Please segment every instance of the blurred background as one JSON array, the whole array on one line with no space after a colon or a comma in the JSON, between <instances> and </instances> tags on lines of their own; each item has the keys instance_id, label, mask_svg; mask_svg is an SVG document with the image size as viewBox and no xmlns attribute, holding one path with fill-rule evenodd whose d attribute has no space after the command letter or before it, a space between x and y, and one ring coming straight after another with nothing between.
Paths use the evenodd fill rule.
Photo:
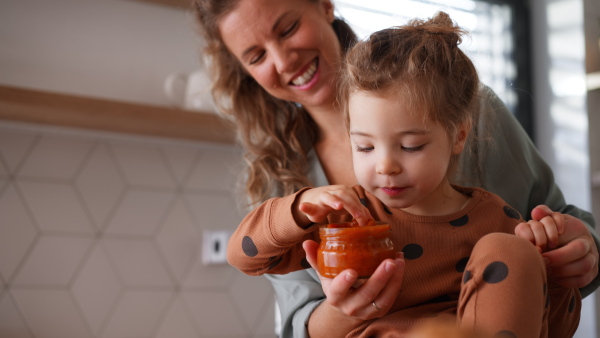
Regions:
<instances>
[{"instance_id":1,"label":"blurred background","mask_svg":"<svg viewBox=\"0 0 600 338\"><path fill-rule=\"evenodd\" d=\"M202 41L195 31L188 0L0 0L0 338L101 337L113 338L275 337L274 295L269 283L262 277L247 277L222 261L227 238L244 215L236 189L242 161L230 129L217 116L207 93L208 79L201 55ZM427 18L442 9L472 34L459 46L474 59L483 82L493 88L515 114L551 166L568 202L593 212L600 219L600 135L596 132L600 127L600 4L595 0L489 0L483 1L461 0L333 0L339 13L363 36L376 29L401 24L414 17ZM596 338L599 332L596 294L585 298L578 338Z\"/></svg>"}]
</instances>

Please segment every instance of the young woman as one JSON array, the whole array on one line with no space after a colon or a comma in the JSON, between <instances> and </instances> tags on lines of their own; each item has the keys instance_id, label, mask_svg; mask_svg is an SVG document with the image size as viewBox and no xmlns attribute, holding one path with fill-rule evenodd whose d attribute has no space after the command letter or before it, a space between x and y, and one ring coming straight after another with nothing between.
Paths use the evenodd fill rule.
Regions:
<instances>
[{"instance_id":1,"label":"young woman","mask_svg":"<svg viewBox=\"0 0 600 338\"><path fill-rule=\"evenodd\" d=\"M542 252L554 249L564 225L563 216L558 214L543 221L543 227L536 229L537 222L524 223L519 214L496 195L481 188L453 186L449 179L459 154L463 152L475 116L479 82L476 70L469 58L458 48L463 32L446 13L440 12L428 21L414 20L403 26L375 32L348 52L341 74L340 101L347 112L355 176L360 184L353 187L337 185L303 189L294 194L269 199L248 214L229 241L228 258L231 265L250 275L269 273L288 273L306 268L306 259L316 268L313 254L320 230L316 223L339 223L344 216L336 211L345 210L361 223L372 217L391 225L391 240L406 259L390 260L384 264L406 265L401 291L392 303L381 304L377 297L372 299L371 318L349 332L347 337L409 337L413 328L441 315L456 316L457 324L468 330L518 337L572 337L578 325L582 299L577 288L565 288L547 279L542 257L528 241L513 234L517 225L536 233L532 241ZM339 273L355 276L359 270L347 270ZM308 254L308 258L301 249L305 240Z\"/></svg>"},{"instance_id":2,"label":"young woman","mask_svg":"<svg viewBox=\"0 0 600 338\"><path fill-rule=\"evenodd\" d=\"M342 112L335 99L338 68L343 54L355 41L355 36L342 20L335 18L333 3L329 0L196 0L196 10L201 32L207 44L204 51L210 62L214 82L213 95L222 112L236 124L240 141L246 151L248 169L245 174L247 198L256 205L269 197L287 195L306 185L321 186L332 184L353 185L357 183L352 168L350 141L345 127ZM474 159L468 151L460 158L459 171L462 185L479 185L497 194L524 215L531 215L534 220L542 220L554 211L565 214L565 231L559 238L559 249L543 254L551 268L551 276L565 287L585 287L583 294L587 295L598 286L598 251L590 232L595 224L591 214L566 204L553 179L552 173L515 119L492 91L485 87L480 93L479 120L474 125L475 139L494 139L494 147L476 142L469 148L479 154L479 165L471 165ZM358 292L349 292L355 280L342 278L321 281L311 268L281 276L269 276L276 291L282 317L282 336L322 336L334 337L336 328L343 332L364 320L355 314L371 310L370 295L379 294L382 301L392 302L400 287L402 270L381 268ZM478 168L477 172L468 172L461 168Z\"/></svg>"}]
</instances>

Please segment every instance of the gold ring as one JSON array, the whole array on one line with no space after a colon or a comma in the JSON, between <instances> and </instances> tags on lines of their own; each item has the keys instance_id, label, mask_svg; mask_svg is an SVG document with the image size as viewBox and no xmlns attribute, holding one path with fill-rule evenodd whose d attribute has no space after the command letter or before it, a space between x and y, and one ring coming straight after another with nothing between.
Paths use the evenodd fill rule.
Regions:
<instances>
[{"instance_id":1,"label":"gold ring","mask_svg":"<svg viewBox=\"0 0 600 338\"><path fill-rule=\"evenodd\" d=\"M378 311L381 311L382 309L378 307L376 303L373 301L372 304Z\"/></svg>"}]
</instances>

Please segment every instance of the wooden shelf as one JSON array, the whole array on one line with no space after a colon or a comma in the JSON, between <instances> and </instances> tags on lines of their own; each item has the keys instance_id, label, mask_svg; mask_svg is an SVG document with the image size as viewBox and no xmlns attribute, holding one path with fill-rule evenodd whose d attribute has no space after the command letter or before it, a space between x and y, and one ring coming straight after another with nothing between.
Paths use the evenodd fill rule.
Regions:
<instances>
[{"instance_id":1,"label":"wooden shelf","mask_svg":"<svg viewBox=\"0 0 600 338\"><path fill-rule=\"evenodd\" d=\"M122 102L79 96L20 88L0 85L0 120L6 120L54 125L166 137L229 144L234 144L235 140L233 130L227 123L214 113L191 112L178 109L163 107Z\"/></svg>"}]
</instances>

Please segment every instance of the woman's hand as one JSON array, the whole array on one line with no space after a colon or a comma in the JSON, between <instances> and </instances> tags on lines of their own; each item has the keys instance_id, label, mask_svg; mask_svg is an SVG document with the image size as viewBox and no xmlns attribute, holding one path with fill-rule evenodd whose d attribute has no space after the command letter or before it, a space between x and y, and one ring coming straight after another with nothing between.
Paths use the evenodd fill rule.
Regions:
<instances>
[{"instance_id":1,"label":"woman's hand","mask_svg":"<svg viewBox=\"0 0 600 338\"><path fill-rule=\"evenodd\" d=\"M580 220L568 214L564 214L564 229L563 233L559 235L559 240L557 248L543 254L544 259L548 268L548 274L556 280L562 287L581 288L587 285L596 278L598 271L598 264L599 254L594 240L585 224ZM539 221L548 216L552 216L553 212L546 206L542 205L532 209L532 218Z\"/></svg>"},{"instance_id":2,"label":"woman's hand","mask_svg":"<svg viewBox=\"0 0 600 338\"><path fill-rule=\"evenodd\" d=\"M350 187L342 185L332 185L309 189L301 193L297 202L296 212L302 213L310 222L321 223L326 221L329 214L337 212L344 212L350 214L358 223L361 226L367 225L369 221L373 219L368 209L361 203L359 198L355 191ZM298 221L300 215L294 215Z\"/></svg>"},{"instance_id":3,"label":"woman's hand","mask_svg":"<svg viewBox=\"0 0 600 338\"><path fill-rule=\"evenodd\" d=\"M393 304L400 290L404 273L404 260L400 252L395 260L387 259L383 261L370 278L356 288L357 274L352 268L345 270L333 279L326 278L319 276L327 300L320 306L330 306L338 310L333 314L337 317L333 328L331 322L321 317L311 317L309 324L309 333L313 324L324 324L329 326L326 330L340 330L336 333L346 333L364 321L385 316ZM313 268L317 271L317 250L319 245L311 240L307 240L303 244L307 259ZM338 336L330 331L328 337Z\"/></svg>"}]
</instances>

